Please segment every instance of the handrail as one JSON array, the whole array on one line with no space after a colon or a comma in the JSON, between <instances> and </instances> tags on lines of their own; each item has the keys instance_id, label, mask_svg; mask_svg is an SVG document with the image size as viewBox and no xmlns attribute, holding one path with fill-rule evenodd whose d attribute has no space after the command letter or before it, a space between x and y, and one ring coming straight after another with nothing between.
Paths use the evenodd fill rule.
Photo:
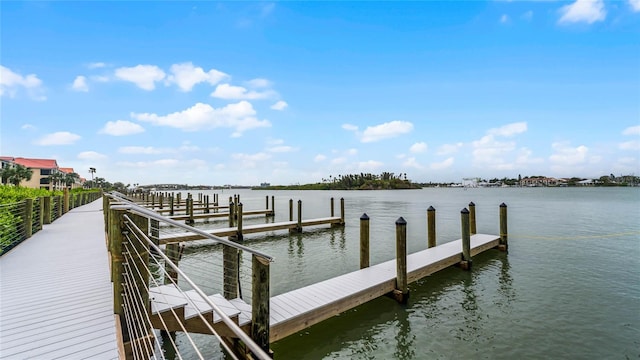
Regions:
<instances>
[{"instance_id":1,"label":"handrail","mask_svg":"<svg viewBox=\"0 0 640 360\"><path fill-rule=\"evenodd\" d=\"M235 335L251 350L253 354L257 356L261 359L270 360L271 358L261 347L232 320L190 279L180 268L173 263L170 258L166 256L162 250L155 244L151 240L144 232L140 231L139 235L140 235L146 240L148 245L157 253L157 255L163 258L166 264L173 268L192 288L217 314ZM116 205L111 208L124 209ZM132 224L134 223L125 215L128 221Z\"/></svg>"},{"instance_id":2,"label":"handrail","mask_svg":"<svg viewBox=\"0 0 640 360\"><path fill-rule=\"evenodd\" d=\"M154 211L145 208L128 199L125 195L114 191L106 194L106 195L116 200L127 203L127 205L112 205L111 208L118 209L128 210L140 215L169 224L174 226L202 236L208 239L213 240L234 248L245 251L251 254L261 257L271 262L275 259L272 256L257 250L245 246L221 237L210 234L204 231L190 226L172 219L163 216Z\"/></svg>"}]
</instances>

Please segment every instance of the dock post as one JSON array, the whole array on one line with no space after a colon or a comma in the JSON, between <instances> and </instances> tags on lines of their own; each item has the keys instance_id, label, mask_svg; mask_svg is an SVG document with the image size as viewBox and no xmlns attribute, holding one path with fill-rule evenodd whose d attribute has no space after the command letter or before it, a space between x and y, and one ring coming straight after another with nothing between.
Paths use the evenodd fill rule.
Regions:
<instances>
[{"instance_id":1,"label":"dock post","mask_svg":"<svg viewBox=\"0 0 640 360\"><path fill-rule=\"evenodd\" d=\"M176 201L177 199L177 205L178 209L180 208L181 204L181 193L179 192L178 191L177 196Z\"/></svg>"},{"instance_id":2,"label":"dock post","mask_svg":"<svg viewBox=\"0 0 640 360\"><path fill-rule=\"evenodd\" d=\"M370 266L370 249L369 244L370 230L369 232L370 219L365 212L360 218L360 269L366 268Z\"/></svg>"},{"instance_id":3,"label":"dock post","mask_svg":"<svg viewBox=\"0 0 640 360\"><path fill-rule=\"evenodd\" d=\"M254 254L252 258L252 310L251 337L265 352L270 353L269 347L270 311L269 302L270 304L270 291L269 287L270 281L270 273L269 260Z\"/></svg>"},{"instance_id":4,"label":"dock post","mask_svg":"<svg viewBox=\"0 0 640 360\"><path fill-rule=\"evenodd\" d=\"M330 216L333 217L335 216L334 207L334 199L335 198L331 197L330 206Z\"/></svg>"},{"instance_id":5,"label":"dock post","mask_svg":"<svg viewBox=\"0 0 640 360\"><path fill-rule=\"evenodd\" d=\"M189 195L188 199L187 197L186 210L189 217L189 218L190 219L186 220L186 224L192 226L195 224L194 215L194 205L193 207L194 202L193 198Z\"/></svg>"},{"instance_id":6,"label":"dock post","mask_svg":"<svg viewBox=\"0 0 640 360\"><path fill-rule=\"evenodd\" d=\"M32 237L33 225L33 199L31 198L26 198L25 200L24 198L25 203L24 214L24 225L25 239L28 238Z\"/></svg>"},{"instance_id":7,"label":"dock post","mask_svg":"<svg viewBox=\"0 0 640 360\"><path fill-rule=\"evenodd\" d=\"M344 198L341 198L340 200L341 202L340 207L341 205L340 211L341 209L341 216L340 214L341 220L340 224L345 226L345 205Z\"/></svg>"},{"instance_id":8,"label":"dock post","mask_svg":"<svg viewBox=\"0 0 640 360\"><path fill-rule=\"evenodd\" d=\"M164 195L165 194L161 193L159 195L159 209L163 209L164 203Z\"/></svg>"},{"instance_id":9,"label":"dock post","mask_svg":"<svg viewBox=\"0 0 640 360\"><path fill-rule=\"evenodd\" d=\"M460 263L460 267L465 270L470 270L472 265L471 255L470 248L470 239L471 235L470 232L469 209L465 208L461 212L461 222L462 244L462 258Z\"/></svg>"},{"instance_id":10,"label":"dock post","mask_svg":"<svg viewBox=\"0 0 640 360\"><path fill-rule=\"evenodd\" d=\"M172 263L179 267L180 253L181 251L179 243L169 243L165 245L165 253ZM167 275L164 280L164 285L178 284L178 274L176 270L167 263L165 263L165 272Z\"/></svg>"},{"instance_id":11,"label":"dock post","mask_svg":"<svg viewBox=\"0 0 640 360\"><path fill-rule=\"evenodd\" d=\"M504 202L500 206L500 241L498 249L502 251L508 251L508 242L507 219L507 206Z\"/></svg>"},{"instance_id":12,"label":"dock post","mask_svg":"<svg viewBox=\"0 0 640 360\"><path fill-rule=\"evenodd\" d=\"M175 212L174 203L174 196L171 196L169 199L170 212L170 216L174 216Z\"/></svg>"},{"instance_id":13,"label":"dock post","mask_svg":"<svg viewBox=\"0 0 640 360\"><path fill-rule=\"evenodd\" d=\"M43 199L44 208L43 215L43 224L51 224L51 196L44 196Z\"/></svg>"},{"instance_id":14,"label":"dock post","mask_svg":"<svg viewBox=\"0 0 640 360\"><path fill-rule=\"evenodd\" d=\"M406 236L406 229L407 223L404 218L400 217L396 222L396 268L397 272L396 277L396 288L393 292L394 298L399 302L404 304L407 302L409 295L407 273L407 259Z\"/></svg>"},{"instance_id":15,"label":"dock post","mask_svg":"<svg viewBox=\"0 0 640 360\"><path fill-rule=\"evenodd\" d=\"M210 206L209 195L207 195L204 197L205 201L205 213L210 213Z\"/></svg>"},{"instance_id":16,"label":"dock post","mask_svg":"<svg viewBox=\"0 0 640 360\"><path fill-rule=\"evenodd\" d=\"M289 202L289 221L293 221L293 199L290 199Z\"/></svg>"},{"instance_id":17,"label":"dock post","mask_svg":"<svg viewBox=\"0 0 640 360\"><path fill-rule=\"evenodd\" d=\"M269 210L269 196L267 195L265 196L266 210Z\"/></svg>"},{"instance_id":18,"label":"dock post","mask_svg":"<svg viewBox=\"0 0 640 360\"><path fill-rule=\"evenodd\" d=\"M69 204L70 206L69 199L69 193L68 188L65 187L63 190L63 214L67 213L69 210Z\"/></svg>"},{"instance_id":19,"label":"dock post","mask_svg":"<svg viewBox=\"0 0 640 360\"><path fill-rule=\"evenodd\" d=\"M157 194L153 193L151 195L151 208L154 209L155 207L155 202L156 198L155 200L156 195Z\"/></svg>"},{"instance_id":20,"label":"dock post","mask_svg":"<svg viewBox=\"0 0 640 360\"><path fill-rule=\"evenodd\" d=\"M271 198L271 211L270 215L271 217L275 217L275 196L272 195Z\"/></svg>"},{"instance_id":21,"label":"dock post","mask_svg":"<svg viewBox=\"0 0 640 360\"><path fill-rule=\"evenodd\" d=\"M240 201L237 206L237 216L238 214L237 223L237 240L242 242L243 238L242 230L243 220L243 205Z\"/></svg>"},{"instance_id":22,"label":"dock post","mask_svg":"<svg viewBox=\"0 0 640 360\"><path fill-rule=\"evenodd\" d=\"M476 219L476 211L475 204L474 202L470 202L468 206L469 206L469 212L470 230L470 234L473 235L477 234Z\"/></svg>"},{"instance_id":23,"label":"dock post","mask_svg":"<svg viewBox=\"0 0 640 360\"><path fill-rule=\"evenodd\" d=\"M300 233L302 232L302 201L300 200L298 200L297 215L297 226L296 231Z\"/></svg>"},{"instance_id":24,"label":"dock post","mask_svg":"<svg viewBox=\"0 0 640 360\"><path fill-rule=\"evenodd\" d=\"M427 242L428 248L436 247L436 221L435 223L436 215L436 211L434 207L430 206L427 211L427 237L428 241Z\"/></svg>"}]
</instances>

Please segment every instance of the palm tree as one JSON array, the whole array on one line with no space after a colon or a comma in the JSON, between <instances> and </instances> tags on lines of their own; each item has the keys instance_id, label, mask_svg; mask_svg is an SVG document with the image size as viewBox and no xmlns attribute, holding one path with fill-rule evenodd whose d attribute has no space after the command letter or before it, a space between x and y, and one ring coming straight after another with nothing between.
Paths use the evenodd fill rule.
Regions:
<instances>
[{"instance_id":1,"label":"palm tree","mask_svg":"<svg viewBox=\"0 0 640 360\"><path fill-rule=\"evenodd\" d=\"M91 173L92 179L92 180L95 178L93 177L96 172L96 168L92 167L89 168L89 173Z\"/></svg>"},{"instance_id":2,"label":"palm tree","mask_svg":"<svg viewBox=\"0 0 640 360\"><path fill-rule=\"evenodd\" d=\"M52 186L52 190L54 190L58 187L60 183L64 181L65 176L63 173L56 171L49 176Z\"/></svg>"},{"instance_id":3,"label":"palm tree","mask_svg":"<svg viewBox=\"0 0 640 360\"><path fill-rule=\"evenodd\" d=\"M76 181L76 180L80 178L79 174L72 172L73 173L68 173L64 174L62 181L67 187L71 188L72 186Z\"/></svg>"},{"instance_id":4,"label":"palm tree","mask_svg":"<svg viewBox=\"0 0 640 360\"><path fill-rule=\"evenodd\" d=\"M6 171L7 173L7 181L15 186L19 186L20 182L23 180L29 181L32 178L33 170L21 165L16 165L15 167L10 169L6 169L3 172L3 179Z\"/></svg>"}]
</instances>

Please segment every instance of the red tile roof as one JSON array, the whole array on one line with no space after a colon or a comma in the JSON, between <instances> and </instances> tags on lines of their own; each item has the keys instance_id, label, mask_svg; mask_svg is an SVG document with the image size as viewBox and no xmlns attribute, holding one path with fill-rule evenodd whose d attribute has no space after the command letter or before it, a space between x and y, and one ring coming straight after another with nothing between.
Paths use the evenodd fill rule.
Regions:
<instances>
[{"instance_id":1,"label":"red tile roof","mask_svg":"<svg viewBox=\"0 0 640 360\"><path fill-rule=\"evenodd\" d=\"M74 169L72 168L59 168L58 170L64 173L74 173Z\"/></svg>"},{"instance_id":2,"label":"red tile roof","mask_svg":"<svg viewBox=\"0 0 640 360\"><path fill-rule=\"evenodd\" d=\"M53 159L31 159L18 157L16 158L7 157L3 157L3 161L5 159L13 161L16 164L24 166L28 168L49 169L57 169L58 167L57 161Z\"/></svg>"}]
</instances>

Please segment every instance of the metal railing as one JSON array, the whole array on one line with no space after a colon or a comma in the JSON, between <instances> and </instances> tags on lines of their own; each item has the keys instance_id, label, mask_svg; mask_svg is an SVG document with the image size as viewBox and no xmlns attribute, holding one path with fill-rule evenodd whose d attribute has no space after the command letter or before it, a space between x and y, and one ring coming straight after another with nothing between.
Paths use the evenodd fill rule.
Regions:
<instances>
[{"instance_id":1,"label":"metal railing","mask_svg":"<svg viewBox=\"0 0 640 360\"><path fill-rule=\"evenodd\" d=\"M171 219L138 205L122 194L113 191L104 197L110 209L105 214L105 220L108 226L114 285L114 312L119 315L126 358L164 358L165 353L174 354L178 357L207 358L201 351L202 343L192 333L213 335L224 352L232 358L249 358L270 359L268 352L268 305L265 324L259 324L261 318L256 304L268 303L268 276L266 284L252 284L256 263L266 265L267 270L272 257L231 240L211 235L201 230ZM210 249L206 259L200 259L196 262L181 258L182 248L175 244L159 245L163 237L175 232L186 232L199 234ZM229 304L238 307L237 311L229 312ZM262 286L263 292L256 292ZM189 310L190 318L185 316Z\"/></svg>"}]
</instances>

